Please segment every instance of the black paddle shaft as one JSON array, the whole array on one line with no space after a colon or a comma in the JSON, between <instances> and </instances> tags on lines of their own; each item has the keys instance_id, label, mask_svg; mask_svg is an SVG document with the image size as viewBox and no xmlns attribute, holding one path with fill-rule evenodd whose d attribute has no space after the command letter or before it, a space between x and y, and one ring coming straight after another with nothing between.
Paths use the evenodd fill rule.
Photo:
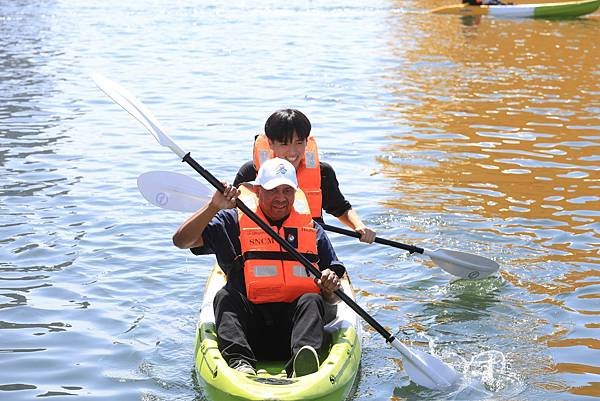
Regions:
<instances>
[{"instance_id":1,"label":"black paddle shaft","mask_svg":"<svg viewBox=\"0 0 600 401\"><path fill-rule=\"evenodd\" d=\"M423 254L425 249L415 246L401 243L377 237L376 236L374 242L390 246L408 251L412 254L416 252L416 253ZM330 225L323 223L319 223L325 230L357 238L360 238L360 234L356 232L338 227Z\"/></svg>"},{"instance_id":2,"label":"black paddle shaft","mask_svg":"<svg viewBox=\"0 0 600 401\"><path fill-rule=\"evenodd\" d=\"M236 199L236 206L269 235L315 276L321 278L321 272L311 264L309 260L297 251L292 245L282 238L265 222L261 219L239 199ZM369 324L390 343L395 340L394 336L390 333L380 324L364 310L351 298L341 290L336 290L335 294ZM189 152L184 157L182 161L186 162L221 193L225 191L225 186L191 157Z\"/></svg>"}]
</instances>

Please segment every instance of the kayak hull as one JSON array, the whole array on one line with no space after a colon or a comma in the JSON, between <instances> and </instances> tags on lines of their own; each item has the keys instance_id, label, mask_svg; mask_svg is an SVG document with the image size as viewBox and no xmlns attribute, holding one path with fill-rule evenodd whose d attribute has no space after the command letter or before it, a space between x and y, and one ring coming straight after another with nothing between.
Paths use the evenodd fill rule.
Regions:
<instances>
[{"instance_id":1,"label":"kayak hull","mask_svg":"<svg viewBox=\"0 0 600 401\"><path fill-rule=\"evenodd\" d=\"M303 400L336 401L345 400L353 389L359 368L361 355L361 333L358 318L351 309L344 304L339 304L336 319L326 326L332 337L330 353L316 373L298 378L288 378L282 371L285 361L259 362L258 369L264 371L256 376L247 375L230 368L220 354L217 342L212 301L216 293L225 283L225 277L220 268L216 265L207 282L204 298L196 331L195 354L195 368L208 398L213 401L230 400L263 400L298 401ZM346 277L342 283L345 293L354 295L349 281Z\"/></svg>"},{"instance_id":2,"label":"kayak hull","mask_svg":"<svg viewBox=\"0 0 600 401\"><path fill-rule=\"evenodd\" d=\"M585 0L581 1L573 1L539 4L498 5L489 5L475 6L464 4L460 4L440 7L430 11L431 13L440 14L449 14L470 16L483 15L489 15L497 17L510 18L573 18L592 13L600 8L600 0Z\"/></svg>"}]
</instances>

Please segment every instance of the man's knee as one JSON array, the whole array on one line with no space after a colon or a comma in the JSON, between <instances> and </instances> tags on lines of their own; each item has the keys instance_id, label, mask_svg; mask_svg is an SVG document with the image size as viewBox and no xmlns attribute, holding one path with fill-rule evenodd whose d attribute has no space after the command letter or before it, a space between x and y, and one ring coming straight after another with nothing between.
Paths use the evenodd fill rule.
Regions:
<instances>
[{"instance_id":1,"label":"man's knee","mask_svg":"<svg viewBox=\"0 0 600 401\"><path fill-rule=\"evenodd\" d=\"M298 300L297 305L300 307L314 307L319 309L323 314L324 308L324 301L322 297L319 293L304 293Z\"/></svg>"},{"instance_id":2,"label":"man's knee","mask_svg":"<svg viewBox=\"0 0 600 401\"><path fill-rule=\"evenodd\" d=\"M237 291L228 289L224 287L219 290L215 295L213 301L213 308L217 313L217 310L239 310L240 308L244 308L247 302L242 294Z\"/></svg>"}]
</instances>

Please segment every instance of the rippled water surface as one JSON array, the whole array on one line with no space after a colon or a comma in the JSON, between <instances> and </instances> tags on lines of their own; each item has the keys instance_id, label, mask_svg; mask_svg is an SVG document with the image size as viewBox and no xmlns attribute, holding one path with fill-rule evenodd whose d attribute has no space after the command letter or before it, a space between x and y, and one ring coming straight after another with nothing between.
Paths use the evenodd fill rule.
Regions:
<instances>
[{"instance_id":1,"label":"rippled water surface","mask_svg":"<svg viewBox=\"0 0 600 401\"><path fill-rule=\"evenodd\" d=\"M493 258L503 265L499 276L479 281L458 281L428 260L379 245L364 246L353 239L331 235L339 255L347 265L363 308L411 347L435 353L463 373L460 383L450 391L434 392L410 383L398 354L366 324L362 365L353 400L503 400L591 399L600 396L600 253L600 20L598 14L575 20L510 20L429 15L424 10L452 2L383 1L127 2L22 1L0 1L0 362L0 400L29 400L41 397L100 400L201 400L205 397L193 371L193 344L195 323L212 257L196 257L171 245L170 236L187 215L163 210L146 203L135 187L139 174L153 169L195 174L94 86L89 74L96 70L125 85L152 110L180 145L220 179L232 180L239 166L250 158L252 139L272 111L284 107L298 107L310 117L323 159L335 166L342 189L364 220L383 237L431 248L453 248Z\"/></svg>"}]
</instances>

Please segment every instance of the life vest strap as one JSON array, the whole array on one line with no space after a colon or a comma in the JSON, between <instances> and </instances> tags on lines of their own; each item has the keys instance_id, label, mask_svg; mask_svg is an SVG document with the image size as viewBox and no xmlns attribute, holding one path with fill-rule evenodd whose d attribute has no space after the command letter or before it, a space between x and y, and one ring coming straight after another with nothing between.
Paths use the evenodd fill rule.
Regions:
<instances>
[{"instance_id":1,"label":"life vest strap","mask_svg":"<svg viewBox=\"0 0 600 401\"><path fill-rule=\"evenodd\" d=\"M286 252L264 251L248 251L243 254L245 260L255 259L264 260L273 260L292 261L297 260L290 253ZM319 260L318 255L310 253L300 253L312 263L318 263Z\"/></svg>"}]
</instances>

